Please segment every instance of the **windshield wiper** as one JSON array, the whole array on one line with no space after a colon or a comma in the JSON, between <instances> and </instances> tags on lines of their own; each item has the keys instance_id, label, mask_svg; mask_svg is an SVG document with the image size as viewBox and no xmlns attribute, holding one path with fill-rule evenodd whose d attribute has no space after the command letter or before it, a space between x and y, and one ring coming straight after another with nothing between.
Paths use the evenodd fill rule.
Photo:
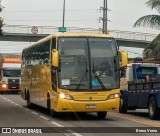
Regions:
<instances>
[{"instance_id":1,"label":"windshield wiper","mask_svg":"<svg viewBox=\"0 0 160 136\"><path fill-rule=\"evenodd\" d=\"M87 68L87 61L86 64L86 69L80 80L80 81L77 86L76 89L76 90L79 89L79 88L81 84L81 83L86 76L89 70Z\"/></svg>"},{"instance_id":2,"label":"windshield wiper","mask_svg":"<svg viewBox=\"0 0 160 136\"><path fill-rule=\"evenodd\" d=\"M94 61L93 63L93 67L92 71L95 77L98 81L103 89L106 90L106 88L104 84L100 78L96 73L94 65Z\"/></svg>"}]
</instances>

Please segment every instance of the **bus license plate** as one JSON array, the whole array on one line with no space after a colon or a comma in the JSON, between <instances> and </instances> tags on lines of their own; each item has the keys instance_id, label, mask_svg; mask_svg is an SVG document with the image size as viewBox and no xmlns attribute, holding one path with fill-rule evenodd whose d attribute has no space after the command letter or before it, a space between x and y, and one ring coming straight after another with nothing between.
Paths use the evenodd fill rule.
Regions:
<instances>
[{"instance_id":1,"label":"bus license plate","mask_svg":"<svg viewBox=\"0 0 160 136\"><path fill-rule=\"evenodd\" d=\"M86 109L95 109L96 107L96 105L94 104L88 104L84 107L86 107Z\"/></svg>"}]
</instances>

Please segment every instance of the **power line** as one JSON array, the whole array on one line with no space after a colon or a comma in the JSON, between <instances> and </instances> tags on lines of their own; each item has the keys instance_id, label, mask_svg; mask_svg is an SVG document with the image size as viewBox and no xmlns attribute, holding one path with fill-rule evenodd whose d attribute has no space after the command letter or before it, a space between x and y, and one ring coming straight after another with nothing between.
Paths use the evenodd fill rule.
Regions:
<instances>
[{"instance_id":1,"label":"power line","mask_svg":"<svg viewBox=\"0 0 160 136\"><path fill-rule=\"evenodd\" d=\"M63 12L63 10L47 10L45 11L3 11L6 12L17 12L21 13L26 12L33 12L31 13L36 12ZM90 11L97 11L97 9L74 9L72 10L66 10L66 12L80 12L85 11L83 12Z\"/></svg>"},{"instance_id":2,"label":"power line","mask_svg":"<svg viewBox=\"0 0 160 136\"><path fill-rule=\"evenodd\" d=\"M4 20L7 21L63 21L61 20L17 20L19 19L15 20L16 19L12 20ZM85 19L83 20L77 19L73 20L64 20L67 21L92 21L96 19Z\"/></svg>"}]
</instances>

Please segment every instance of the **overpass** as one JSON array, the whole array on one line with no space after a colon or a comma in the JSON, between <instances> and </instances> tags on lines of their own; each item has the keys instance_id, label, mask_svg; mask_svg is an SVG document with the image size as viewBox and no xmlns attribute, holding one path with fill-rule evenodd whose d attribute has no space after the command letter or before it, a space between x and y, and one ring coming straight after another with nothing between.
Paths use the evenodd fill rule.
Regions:
<instances>
[{"instance_id":1,"label":"overpass","mask_svg":"<svg viewBox=\"0 0 160 136\"><path fill-rule=\"evenodd\" d=\"M30 42L35 42L50 34L57 33L58 31L58 27L48 26L36 26L37 29L36 30L34 29L33 31L33 26L15 25L4 25L3 29L5 33L4 32L4 36L0 37L0 41L11 41ZM123 31L113 30L109 30L108 33L114 37L115 37L117 42L118 46L131 47L140 48L144 48L158 35L154 34L144 33L137 32ZM80 32L89 33L87 32L94 33L102 33L102 30L100 29L85 28L67 27L67 32Z\"/></svg>"}]
</instances>

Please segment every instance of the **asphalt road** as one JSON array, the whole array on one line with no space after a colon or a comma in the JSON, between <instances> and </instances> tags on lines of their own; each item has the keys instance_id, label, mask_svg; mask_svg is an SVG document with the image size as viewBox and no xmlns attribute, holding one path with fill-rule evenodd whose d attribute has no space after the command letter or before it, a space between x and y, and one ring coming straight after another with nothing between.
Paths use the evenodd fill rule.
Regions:
<instances>
[{"instance_id":1,"label":"asphalt road","mask_svg":"<svg viewBox=\"0 0 160 136\"><path fill-rule=\"evenodd\" d=\"M96 135L104 136L108 135L110 136L114 135L121 136L127 135L131 136L135 136L140 135L147 136L151 135L156 136L160 136L160 120L150 120L147 113L147 110L138 110L130 112L127 114L123 114L116 112L108 112L106 119L102 120L98 120L96 113L88 113L76 114L78 113L61 114L59 117L55 118L50 117L46 109L37 106L33 109L28 109L26 106L26 102L21 98L20 94L4 94L0 96L0 133L3 127L5 133L9 131L4 128L11 129L12 132L17 133L15 132L21 133L21 135L28 135L22 133L34 131L38 132L37 136L38 135L49 136L47 135L68 136L98 136ZM16 134L7 134L10 135L18 135ZM0 135L7 135L1 133ZM153 132L147 132L151 130ZM31 135L36 135L34 134L28 134ZM39 133L43 132L43 134ZM155 132L158 131L159 133Z\"/></svg>"}]
</instances>

